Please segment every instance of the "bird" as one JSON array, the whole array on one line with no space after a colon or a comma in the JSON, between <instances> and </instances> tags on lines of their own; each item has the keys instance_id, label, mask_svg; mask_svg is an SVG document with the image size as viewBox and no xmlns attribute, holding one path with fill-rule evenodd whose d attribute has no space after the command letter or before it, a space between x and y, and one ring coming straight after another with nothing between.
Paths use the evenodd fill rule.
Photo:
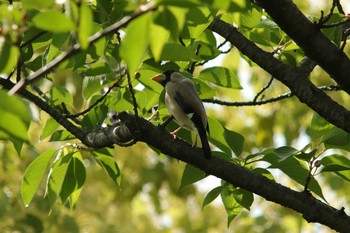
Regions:
<instances>
[{"instance_id":1,"label":"bird","mask_svg":"<svg viewBox=\"0 0 350 233\"><path fill-rule=\"evenodd\" d=\"M196 136L195 145L197 141L197 136L200 138L204 155L206 159L211 159L211 151L208 140L207 133L209 134L209 128L208 121L205 109L192 80L184 76L179 72L172 70L168 70L164 72L156 75L151 78L151 79L161 84L165 90L165 104L169 112L174 118L179 127L171 133L175 139L178 131L183 128L195 132Z\"/></svg>"}]
</instances>

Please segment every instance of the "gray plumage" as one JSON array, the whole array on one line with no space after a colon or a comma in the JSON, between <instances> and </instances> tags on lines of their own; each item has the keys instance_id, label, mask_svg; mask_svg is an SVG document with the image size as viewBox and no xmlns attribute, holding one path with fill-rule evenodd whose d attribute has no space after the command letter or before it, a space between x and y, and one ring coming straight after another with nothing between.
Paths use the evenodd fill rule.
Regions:
<instances>
[{"instance_id":1,"label":"gray plumage","mask_svg":"<svg viewBox=\"0 0 350 233\"><path fill-rule=\"evenodd\" d=\"M211 152L206 133L209 132L208 122L204 106L198 95L193 82L178 72L172 71L167 71L162 74L156 76L151 79L160 83L164 86L165 90L165 103L170 114L174 117L176 122L179 124L180 128L173 132L175 134L181 128L193 131L200 137L204 154L207 159L211 159Z\"/></svg>"}]
</instances>

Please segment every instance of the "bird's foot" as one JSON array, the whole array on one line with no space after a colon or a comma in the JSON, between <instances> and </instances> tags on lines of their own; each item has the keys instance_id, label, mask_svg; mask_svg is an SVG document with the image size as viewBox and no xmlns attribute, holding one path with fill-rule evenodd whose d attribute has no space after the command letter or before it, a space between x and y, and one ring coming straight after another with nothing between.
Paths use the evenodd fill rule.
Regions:
<instances>
[{"instance_id":1,"label":"bird's foot","mask_svg":"<svg viewBox=\"0 0 350 233\"><path fill-rule=\"evenodd\" d=\"M173 136L174 141L177 137L177 135L178 131L183 127L180 127L178 128L172 132L169 133Z\"/></svg>"},{"instance_id":2,"label":"bird's foot","mask_svg":"<svg viewBox=\"0 0 350 233\"><path fill-rule=\"evenodd\" d=\"M173 136L174 141L176 139L177 137L176 133L172 132L169 133Z\"/></svg>"}]
</instances>

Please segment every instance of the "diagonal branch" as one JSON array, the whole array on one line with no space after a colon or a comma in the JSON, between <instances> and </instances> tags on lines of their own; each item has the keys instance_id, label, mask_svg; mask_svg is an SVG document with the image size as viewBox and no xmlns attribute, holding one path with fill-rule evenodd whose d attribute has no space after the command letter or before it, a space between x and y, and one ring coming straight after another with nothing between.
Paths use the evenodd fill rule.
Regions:
<instances>
[{"instance_id":1,"label":"diagonal branch","mask_svg":"<svg viewBox=\"0 0 350 233\"><path fill-rule=\"evenodd\" d=\"M316 199L307 192L299 192L295 191L255 173L245 168L215 156L210 160L206 160L201 149L193 147L188 143L179 139L174 140L170 134L161 127L156 127L146 120L142 118L137 118L139 126L134 125L135 116L127 113L120 113L119 117L122 123L126 124L132 135L150 146L158 149L163 153L192 165L204 171L206 174L215 176L235 185L257 194L268 200L279 204L294 210L302 214L305 219L310 222L318 222L328 226L340 232L350 232L350 217L346 215L343 209L338 210Z\"/></svg>"},{"instance_id":2,"label":"diagonal branch","mask_svg":"<svg viewBox=\"0 0 350 233\"><path fill-rule=\"evenodd\" d=\"M208 29L217 33L226 39L239 50L262 68L271 74L276 79L286 85L297 98L331 123L340 128L350 133L350 112L327 95L313 84L312 84L308 78L309 73L308 70L313 68L313 62L306 59L305 64L302 64L297 68L289 66L274 58L272 54L264 51L257 46L238 31L236 27L221 20L216 18L208 28ZM350 69L350 64L348 68Z\"/></svg>"},{"instance_id":3,"label":"diagonal branch","mask_svg":"<svg viewBox=\"0 0 350 233\"><path fill-rule=\"evenodd\" d=\"M325 36L320 30L317 24L314 24L308 20L291 0L255 0L256 3L264 9L281 28L291 38L302 48L306 55L319 65L350 95L350 61L346 54L342 51Z\"/></svg>"},{"instance_id":4,"label":"diagonal branch","mask_svg":"<svg viewBox=\"0 0 350 233\"><path fill-rule=\"evenodd\" d=\"M148 121L125 112L118 114L119 123L113 126L103 128L95 132L86 132L75 126L58 112L38 97L29 92L25 89L21 89L18 93L35 104L50 115L86 145L95 148L111 146L115 143L121 145L130 145L126 142L136 140L146 143L152 147L159 149L163 153L192 165L204 171L206 174L215 176L235 185L257 194L268 200L279 204L294 210L302 214L305 219L310 222L317 222L328 226L340 232L350 232L350 217L344 213L344 209L336 209L316 199L307 192L299 192L292 190L265 177L257 174L245 168L215 156L210 160L205 159L202 150L180 139L175 139L162 127L157 127ZM13 84L8 80L0 79L0 84L3 88L8 89L12 88ZM138 124L134 124L137 120Z\"/></svg>"},{"instance_id":5,"label":"diagonal branch","mask_svg":"<svg viewBox=\"0 0 350 233\"><path fill-rule=\"evenodd\" d=\"M42 77L46 74L50 72L60 64L66 60L73 55L81 51L81 47L79 43L75 44L69 49L58 56L46 65L42 67L25 79L20 80L10 91L9 94L12 95L16 93L29 84ZM102 31L96 33L88 38L89 46L96 42L107 35L116 32L122 28L126 26L133 20L148 12L152 11L156 9L152 4L149 5L141 8L141 9L130 16L126 16L117 22L107 27Z\"/></svg>"},{"instance_id":6,"label":"diagonal branch","mask_svg":"<svg viewBox=\"0 0 350 233\"><path fill-rule=\"evenodd\" d=\"M217 104L225 106L232 106L236 107L249 106L257 106L275 102L289 98L296 96L291 92L287 92L289 93L284 93L278 96L267 99L257 100L254 97L253 101L233 102L216 99L204 99L202 100L203 102ZM329 86L325 86L319 87L320 90L329 91L337 91L341 90L339 86L331 85Z\"/></svg>"}]
</instances>

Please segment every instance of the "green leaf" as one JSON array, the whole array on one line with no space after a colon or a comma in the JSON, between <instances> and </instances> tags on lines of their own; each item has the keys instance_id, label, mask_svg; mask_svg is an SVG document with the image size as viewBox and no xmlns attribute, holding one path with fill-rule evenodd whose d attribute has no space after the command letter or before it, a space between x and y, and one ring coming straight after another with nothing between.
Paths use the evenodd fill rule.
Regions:
<instances>
[{"instance_id":1,"label":"green leaf","mask_svg":"<svg viewBox=\"0 0 350 233\"><path fill-rule=\"evenodd\" d=\"M109 111L108 107L102 102L102 104L100 104L90 110L87 115L85 115L82 121L82 126L85 128L92 129L99 128L102 123L103 123L104 119L106 119L108 111ZM91 99L90 103L94 103L96 100L96 99L100 97L100 95L94 95ZM119 104L118 102L118 106L119 108ZM116 109L111 109L114 110Z\"/></svg>"},{"instance_id":2,"label":"green leaf","mask_svg":"<svg viewBox=\"0 0 350 233\"><path fill-rule=\"evenodd\" d=\"M8 39L4 39L6 40L0 40L0 73L3 74L1 73L9 74L15 67L20 54L19 51L18 47L12 44L12 42Z\"/></svg>"},{"instance_id":3,"label":"green leaf","mask_svg":"<svg viewBox=\"0 0 350 233\"><path fill-rule=\"evenodd\" d=\"M121 178L121 173L117 163L116 162L113 157L113 150L104 148L105 149L95 150L93 151L94 157L96 160L107 173L118 186L119 187L120 186Z\"/></svg>"},{"instance_id":4,"label":"green leaf","mask_svg":"<svg viewBox=\"0 0 350 233\"><path fill-rule=\"evenodd\" d=\"M244 144L245 138L241 135L237 133L226 128L224 128L224 137L227 143L235 154L237 156L239 156L243 151Z\"/></svg>"},{"instance_id":5,"label":"green leaf","mask_svg":"<svg viewBox=\"0 0 350 233\"><path fill-rule=\"evenodd\" d=\"M190 35L190 37L194 39L198 38L209 25L212 21L213 17L208 7L204 6L205 7L197 7L189 8L187 14L186 21Z\"/></svg>"},{"instance_id":6,"label":"green leaf","mask_svg":"<svg viewBox=\"0 0 350 233\"><path fill-rule=\"evenodd\" d=\"M49 174L47 186L47 192L46 192L48 196L50 208L52 210L57 200L57 198L60 194L65 178L67 171L69 165L71 160L74 153L70 152L71 153L64 154L67 153L63 150L60 150L59 154L57 155L58 157L52 166Z\"/></svg>"},{"instance_id":7,"label":"green leaf","mask_svg":"<svg viewBox=\"0 0 350 233\"><path fill-rule=\"evenodd\" d=\"M163 10L157 14L153 21L154 21L150 26L150 47L155 60L159 62L161 54L164 46L168 41L170 36L171 31L177 31L177 26L175 17L172 14L168 9Z\"/></svg>"},{"instance_id":8,"label":"green leaf","mask_svg":"<svg viewBox=\"0 0 350 233\"><path fill-rule=\"evenodd\" d=\"M111 70L110 66L103 61L104 62L97 62L93 64L85 71L85 75L88 76L106 75L107 74L111 72ZM85 81L85 78L84 79Z\"/></svg>"},{"instance_id":9,"label":"green leaf","mask_svg":"<svg viewBox=\"0 0 350 233\"><path fill-rule=\"evenodd\" d=\"M83 81L82 88L83 95L85 100L88 100L92 95L97 93L100 94L101 89L102 91L101 79L97 77L93 76L86 76Z\"/></svg>"},{"instance_id":10,"label":"green leaf","mask_svg":"<svg viewBox=\"0 0 350 233\"><path fill-rule=\"evenodd\" d=\"M341 25L339 25L335 27L323 28L321 30L325 36L335 43L338 47L339 46L342 40L342 36L343 34L342 32L343 30ZM333 24L341 22L344 20L344 15L339 13L333 13L329 19L328 19L326 24Z\"/></svg>"},{"instance_id":11,"label":"green leaf","mask_svg":"<svg viewBox=\"0 0 350 233\"><path fill-rule=\"evenodd\" d=\"M206 173L201 170L191 165L187 164L186 165L182 176L180 185L179 190L183 189L186 186L194 183L206 177Z\"/></svg>"},{"instance_id":12,"label":"green leaf","mask_svg":"<svg viewBox=\"0 0 350 233\"><path fill-rule=\"evenodd\" d=\"M78 32L78 36L79 42L82 48L83 49L87 49L87 48L89 44L88 39L91 34L92 34L93 30L93 18L92 11L85 1L82 1L80 5L80 15Z\"/></svg>"},{"instance_id":13,"label":"green leaf","mask_svg":"<svg viewBox=\"0 0 350 233\"><path fill-rule=\"evenodd\" d=\"M47 8L52 7L55 3L55 1L53 0L22 0L23 7L26 9L36 9Z\"/></svg>"},{"instance_id":14,"label":"green leaf","mask_svg":"<svg viewBox=\"0 0 350 233\"><path fill-rule=\"evenodd\" d=\"M202 206L202 209L207 205L209 204L217 198L221 193L223 189L223 186L219 186L213 189L208 193L204 199Z\"/></svg>"},{"instance_id":15,"label":"green leaf","mask_svg":"<svg viewBox=\"0 0 350 233\"><path fill-rule=\"evenodd\" d=\"M233 131L229 130L224 127L216 120L212 118L208 117L208 122L210 130L210 134L209 136L210 142L220 149L228 155L231 156L231 155L233 151L236 155L240 155L242 151L244 143L244 137Z\"/></svg>"},{"instance_id":16,"label":"green leaf","mask_svg":"<svg viewBox=\"0 0 350 233\"><path fill-rule=\"evenodd\" d=\"M320 163L325 167L321 169L321 172L335 172L339 171L350 170L350 160L344 156L342 155L335 154L324 157L320 161Z\"/></svg>"},{"instance_id":17,"label":"green leaf","mask_svg":"<svg viewBox=\"0 0 350 233\"><path fill-rule=\"evenodd\" d=\"M266 177L267 178L273 181L275 180L273 176L270 171L266 170L268 169L260 168L256 168L251 171L253 172Z\"/></svg>"},{"instance_id":18,"label":"green leaf","mask_svg":"<svg viewBox=\"0 0 350 233\"><path fill-rule=\"evenodd\" d=\"M326 141L328 140L335 141L331 139L335 137L339 139L339 135L345 135L344 131L338 128L331 124L322 117L316 113L314 113L311 123L310 128L310 135L313 141L317 143L321 143ZM346 142L345 138L339 142Z\"/></svg>"},{"instance_id":19,"label":"green leaf","mask_svg":"<svg viewBox=\"0 0 350 233\"><path fill-rule=\"evenodd\" d=\"M58 130L54 132L51 136L49 140L50 141L64 141L69 140L77 138L76 137L68 131L66 130Z\"/></svg>"},{"instance_id":20,"label":"green leaf","mask_svg":"<svg viewBox=\"0 0 350 233\"><path fill-rule=\"evenodd\" d=\"M1 113L0 122L0 131L3 131L10 135L19 139L23 141L28 141L28 136L27 134L29 125L22 121L22 120L19 116L14 114L10 112L3 112Z\"/></svg>"},{"instance_id":21,"label":"green leaf","mask_svg":"<svg viewBox=\"0 0 350 233\"><path fill-rule=\"evenodd\" d=\"M243 209L243 206L238 203L233 194L233 189L231 185L226 185L223 189L221 193L221 198L228 216L228 224L227 222L228 227L234 218L238 216L238 214L240 214Z\"/></svg>"},{"instance_id":22,"label":"green leaf","mask_svg":"<svg viewBox=\"0 0 350 233\"><path fill-rule=\"evenodd\" d=\"M189 7L196 7L200 6L199 2L195 0L157 0L158 4L158 5L173 6L188 8Z\"/></svg>"},{"instance_id":23,"label":"green leaf","mask_svg":"<svg viewBox=\"0 0 350 233\"><path fill-rule=\"evenodd\" d=\"M232 192L235 199L239 204L248 210L250 210L250 208L254 200L254 196L253 193L241 188L237 188L232 191L234 192Z\"/></svg>"},{"instance_id":24,"label":"green leaf","mask_svg":"<svg viewBox=\"0 0 350 233\"><path fill-rule=\"evenodd\" d=\"M262 11L251 4L250 3L250 7L245 10L247 11L243 14L241 14L241 24L244 28L251 29L258 25L260 23L262 16Z\"/></svg>"},{"instance_id":25,"label":"green leaf","mask_svg":"<svg viewBox=\"0 0 350 233\"><path fill-rule=\"evenodd\" d=\"M64 87L58 86L53 86L50 90L51 100L50 98L51 103L55 106L58 106L62 104L63 103L67 106L73 106L73 97L71 93L66 89Z\"/></svg>"},{"instance_id":26,"label":"green leaf","mask_svg":"<svg viewBox=\"0 0 350 233\"><path fill-rule=\"evenodd\" d=\"M284 173L293 180L300 184L300 185L305 186L307 178L309 175L309 170L305 168L306 165L301 164L305 162L302 162L298 161L295 157L291 156L281 161L279 159L274 153L263 156L263 160L270 163L272 165L268 168L270 169L275 168L273 169L278 169ZM322 190L319 184L316 179L312 177L308 187L310 191L312 191L313 192L324 200L325 200Z\"/></svg>"},{"instance_id":27,"label":"green leaf","mask_svg":"<svg viewBox=\"0 0 350 233\"><path fill-rule=\"evenodd\" d=\"M194 52L187 48L181 45L173 43L168 43L164 45L160 58L160 60L167 61L190 61L199 60L201 59L197 56L196 56Z\"/></svg>"},{"instance_id":28,"label":"green leaf","mask_svg":"<svg viewBox=\"0 0 350 233\"><path fill-rule=\"evenodd\" d=\"M65 203L66 202L69 197L70 199L70 207L73 208L78 198L86 179L86 171L84 165L82 161L82 158L79 152L75 152L72 158L69 163L63 184L60 192L60 196L63 203ZM73 194L74 194L73 198L71 198Z\"/></svg>"},{"instance_id":29,"label":"green leaf","mask_svg":"<svg viewBox=\"0 0 350 233\"><path fill-rule=\"evenodd\" d=\"M49 162L52 157L57 151L58 150L52 149L47 151L46 151L41 154L36 158L32 162L25 171L21 186L21 191L22 199L24 203L25 207L29 205L34 195L37 190L45 172L47 168Z\"/></svg>"},{"instance_id":30,"label":"green leaf","mask_svg":"<svg viewBox=\"0 0 350 233\"><path fill-rule=\"evenodd\" d=\"M130 74L133 78L135 72L138 70L142 60L146 53L149 43L149 35L150 15L146 14L132 21L127 28L127 32L125 37L122 41L120 48L120 55L124 60L127 65Z\"/></svg>"},{"instance_id":31,"label":"green leaf","mask_svg":"<svg viewBox=\"0 0 350 233\"><path fill-rule=\"evenodd\" d=\"M41 137L42 140L49 136L50 135L54 133L54 132L60 125L55 119L51 118L50 118L47 120L42 132Z\"/></svg>"},{"instance_id":32,"label":"green leaf","mask_svg":"<svg viewBox=\"0 0 350 233\"><path fill-rule=\"evenodd\" d=\"M299 151L292 147L286 146L281 146L283 147L276 148L274 151L274 153L280 158L280 162L281 161L288 158L288 157L296 155Z\"/></svg>"},{"instance_id":33,"label":"green leaf","mask_svg":"<svg viewBox=\"0 0 350 233\"><path fill-rule=\"evenodd\" d=\"M242 89L237 76L231 71L227 68L223 67L211 67L201 71L198 77L198 78L206 80L215 84L219 86L230 88L238 89Z\"/></svg>"},{"instance_id":34,"label":"green leaf","mask_svg":"<svg viewBox=\"0 0 350 233\"><path fill-rule=\"evenodd\" d=\"M45 30L51 32L56 33L69 32L75 29L74 23L64 14L57 11L48 11L44 12L41 12L34 16L32 20L32 22L37 28Z\"/></svg>"}]
</instances>

